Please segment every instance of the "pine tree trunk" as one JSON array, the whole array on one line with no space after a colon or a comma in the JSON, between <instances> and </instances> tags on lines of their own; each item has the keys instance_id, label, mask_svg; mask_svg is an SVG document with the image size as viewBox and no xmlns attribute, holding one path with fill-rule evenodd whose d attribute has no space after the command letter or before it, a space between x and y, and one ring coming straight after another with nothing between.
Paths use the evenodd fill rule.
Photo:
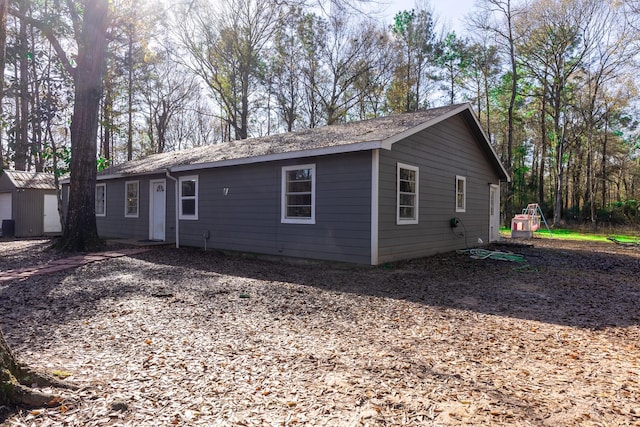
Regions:
<instances>
[{"instance_id":1,"label":"pine tree trunk","mask_svg":"<svg viewBox=\"0 0 640 427\"><path fill-rule=\"evenodd\" d=\"M19 58L18 63L19 79L18 77L19 88L16 100L19 105L16 112L19 116L19 120L17 116L17 127L15 135L15 149L14 166L15 170L26 171L29 160L29 137L28 133L29 123L29 104L28 81L28 59L29 49L27 35L27 25L24 21L20 21L18 37L18 50ZM25 2L20 5L21 13L26 14L29 8L29 4Z\"/></svg>"},{"instance_id":2,"label":"pine tree trunk","mask_svg":"<svg viewBox=\"0 0 640 427\"><path fill-rule=\"evenodd\" d=\"M6 38L7 34L6 27L6 21L8 10L8 6L9 0L0 0L0 81L3 85L5 75L6 53ZM5 167L5 160L3 156L3 150L2 135L4 132L4 125L2 121L0 121L0 171ZM2 89L0 92L0 117L2 117L3 112L4 92Z\"/></svg>"},{"instance_id":3,"label":"pine tree trunk","mask_svg":"<svg viewBox=\"0 0 640 427\"><path fill-rule=\"evenodd\" d=\"M108 2L104 0L87 2L84 12L82 31L77 37L78 45L77 66L73 75L75 87L74 108L71 125L71 168L69 202L64 233L59 245L63 250L74 251L96 251L103 245L98 236L95 214L95 187L97 171L96 161L98 121L103 85L107 39L106 35L108 23Z\"/></svg>"}]
</instances>

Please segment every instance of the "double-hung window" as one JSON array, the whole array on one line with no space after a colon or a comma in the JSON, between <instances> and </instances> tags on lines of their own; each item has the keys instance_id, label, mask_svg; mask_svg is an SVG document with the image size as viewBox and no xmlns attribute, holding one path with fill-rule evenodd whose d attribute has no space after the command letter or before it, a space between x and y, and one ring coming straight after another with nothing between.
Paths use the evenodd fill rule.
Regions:
<instances>
[{"instance_id":1,"label":"double-hung window","mask_svg":"<svg viewBox=\"0 0 640 427\"><path fill-rule=\"evenodd\" d=\"M188 220L198 220L198 176L186 176L179 178L179 196L180 200L179 213L179 219Z\"/></svg>"},{"instance_id":2,"label":"double-hung window","mask_svg":"<svg viewBox=\"0 0 640 427\"><path fill-rule=\"evenodd\" d=\"M456 196L456 212L466 212L466 178L462 176L456 176L456 182L455 186Z\"/></svg>"},{"instance_id":3,"label":"double-hung window","mask_svg":"<svg viewBox=\"0 0 640 427\"><path fill-rule=\"evenodd\" d=\"M397 166L397 225L418 224L419 202L419 168L414 166L398 163Z\"/></svg>"},{"instance_id":4,"label":"double-hung window","mask_svg":"<svg viewBox=\"0 0 640 427\"><path fill-rule=\"evenodd\" d=\"M315 164L309 164L305 165L287 166L282 168L282 196L281 223L315 224Z\"/></svg>"},{"instance_id":5,"label":"double-hung window","mask_svg":"<svg viewBox=\"0 0 640 427\"><path fill-rule=\"evenodd\" d=\"M96 184L95 195L95 212L96 216L106 216L106 186L105 182L100 184Z\"/></svg>"},{"instance_id":6,"label":"double-hung window","mask_svg":"<svg viewBox=\"0 0 640 427\"><path fill-rule=\"evenodd\" d=\"M139 181L127 181L125 184L125 217L130 217L137 218L139 214Z\"/></svg>"}]
</instances>

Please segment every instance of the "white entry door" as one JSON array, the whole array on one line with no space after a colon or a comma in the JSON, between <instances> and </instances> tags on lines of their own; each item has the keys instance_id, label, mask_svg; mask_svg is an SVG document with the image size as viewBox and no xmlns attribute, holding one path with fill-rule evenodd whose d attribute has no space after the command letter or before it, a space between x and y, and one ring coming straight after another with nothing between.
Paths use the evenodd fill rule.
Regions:
<instances>
[{"instance_id":1,"label":"white entry door","mask_svg":"<svg viewBox=\"0 0 640 427\"><path fill-rule=\"evenodd\" d=\"M9 192L5 193L0 193L0 225L3 220L8 220L12 219L12 193Z\"/></svg>"},{"instance_id":2,"label":"white entry door","mask_svg":"<svg viewBox=\"0 0 640 427\"><path fill-rule=\"evenodd\" d=\"M166 184L165 180L150 181L150 239L164 241L165 239L166 204Z\"/></svg>"},{"instance_id":3,"label":"white entry door","mask_svg":"<svg viewBox=\"0 0 640 427\"><path fill-rule=\"evenodd\" d=\"M499 237L500 214L500 189L499 185L491 185L490 188L489 213L489 242L497 241Z\"/></svg>"},{"instance_id":4,"label":"white entry door","mask_svg":"<svg viewBox=\"0 0 640 427\"><path fill-rule=\"evenodd\" d=\"M62 231L58 209L57 196L54 194L44 194L44 210L43 229L44 233L58 233L62 232Z\"/></svg>"}]
</instances>

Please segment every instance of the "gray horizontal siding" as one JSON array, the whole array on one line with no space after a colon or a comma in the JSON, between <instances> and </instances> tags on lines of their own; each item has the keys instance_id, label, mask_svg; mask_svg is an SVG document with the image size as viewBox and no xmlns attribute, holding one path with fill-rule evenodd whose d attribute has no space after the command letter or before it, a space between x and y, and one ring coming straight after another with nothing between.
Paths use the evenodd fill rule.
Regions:
<instances>
[{"instance_id":1,"label":"gray horizontal siding","mask_svg":"<svg viewBox=\"0 0 640 427\"><path fill-rule=\"evenodd\" d=\"M209 231L210 237L206 244L209 248L294 257L366 263L370 263L371 157L369 152L325 156L288 161L263 163L198 171L199 183L198 220L180 220L180 245L205 247L204 235ZM281 175L283 166L316 163L316 224L281 224ZM225 197L223 190L226 186L229 190Z\"/></svg>"},{"instance_id":2,"label":"gray horizontal siding","mask_svg":"<svg viewBox=\"0 0 640 427\"><path fill-rule=\"evenodd\" d=\"M498 176L465 122L460 116L455 116L393 145L391 151L381 150L380 156L379 221L379 262L419 257L477 245L478 238L488 243L489 217L489 183L498 184ZM419 167L419 224L396 225L396 168L398 162ZM465 176L466 180L466 213L455 212L455 175ZM464 223L453 229L449 225L449 220L456 216Z\"/></svg>"},{"instance_id":3,"label":"gray horizontal siding","mask_svg":"<svg viewBox=\"0 0 640 427\"><path fill-rule=\"evenodd\" d=\"M96 221L100 238L122 238L140 240L149 240L149 215L150 203L149 186L150 180L166 178L160 174L154 176L140 177L136 179L124 178L105 181L98 181L98 183L106 183L106 216L97 216ZM139 181L139 210L137 218L125 217L125 186L127 181ZM174 185L172 181L167 179L166 183L167 207L166 238L169 242L173 241L175 233L174 220Z\"/></svg>"}]
</instances>

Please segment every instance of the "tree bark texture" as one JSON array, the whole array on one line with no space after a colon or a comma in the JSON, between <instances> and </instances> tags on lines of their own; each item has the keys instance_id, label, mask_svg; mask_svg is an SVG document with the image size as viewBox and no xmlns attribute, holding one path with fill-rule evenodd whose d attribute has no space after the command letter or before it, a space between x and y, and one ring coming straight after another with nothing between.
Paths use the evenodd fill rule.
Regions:
<instances>
[{"instance_id":1,"label":"tree bark texture","mask_svg":"<svg viewBox=\"0 0 640 427\"><path fill-rule=\"evenodd\" d=\"M51 386L66 388L75 388L75 386L61 382L52 377L35 372L19 364L10 349L1 331L0 332L0 406L19 405L30 407L36 407L55 406L59 404L61 400L55 396L39 392L30 388L28 385Z\"/></svg>"},{"instance_id":2,"label":"tree bark texture","mask_svg":"<svg viewBox=\"0 0 640 427\"><path fill-rule=\"evenodd\" d=\"M6 38L7 34L6 27L6 20L8 13L8 8L9 0L0 0L0 117L2 117L4 97L4 82L6 58ZM0 120L0 171L5 167L5 160L3 156L3 150L2 136L4 133L3 124Z\"/></svg>"},{"instance_id":3,"label":"tree bark texture","mask_svg":"<svg viewBox=\"0 0 640 427\"><path fill-rule=\"evenodd\" d=\"M71 125L71 168L69 202L64 233L60 246L65 250L74 251L89 251L98 249L102 244L98 236L95 215L95 187L97 170L96 165L98 118L102 93L105 62L105 54L107 42L106 35L108 23L108 0L87 2L82 25L81 34L77 37L78 47L77 66L74 73L75 93L74 109Z\"/></svg>"},{"instance_id":4,"label":"tree bark texture","mask_svg":"<svg viewBox=\"0 0 640 427\"><path fill-rule=\"evenodd\" d=\"M28 78L28 53L29 49L27 35L27 23L21 20L20 24L18 37L19 69L19 93L18 97L20 105L19 111L20 117L18 121L15 138L15 153L14 166L15 170L27 171L27 160L29 156L29 137L28 133L29 121L29 101ZM24 2L20 4L20 13L27 14L29 6L28 2Z\"/></svg>"}]
</instances>

